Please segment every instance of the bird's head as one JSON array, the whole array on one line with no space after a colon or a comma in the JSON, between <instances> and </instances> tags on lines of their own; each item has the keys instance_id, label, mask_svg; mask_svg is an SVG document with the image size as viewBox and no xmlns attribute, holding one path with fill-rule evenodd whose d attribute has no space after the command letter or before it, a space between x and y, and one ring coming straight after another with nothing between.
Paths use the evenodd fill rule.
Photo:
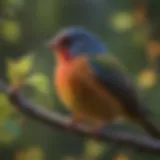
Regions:
<instances>
[{"instance_id":1,"label":"bird's head","mask_svg":"<svg viewBox=\"0 0 160 160\"><path fill-rule=\"evenodd\" d=\"M54 51L56 52L56 54L61 56L66 59L72 59L78 56L89 56L89 57L101 54L103 54L106 52L106 48L104 44L94 35L88 31L82 28L76 27L74 28L68 28L63 30L58 33L54 39L49 42L49 48Z\"/></svg>"}]
</instances>

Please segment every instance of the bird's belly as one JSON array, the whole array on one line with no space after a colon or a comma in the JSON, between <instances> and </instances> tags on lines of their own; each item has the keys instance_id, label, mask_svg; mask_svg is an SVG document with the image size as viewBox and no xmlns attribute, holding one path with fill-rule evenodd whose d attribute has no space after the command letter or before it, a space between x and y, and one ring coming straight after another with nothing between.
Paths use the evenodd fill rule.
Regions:
<instances>
[{"instance_id":1,"label":"bird's belly","mask_svg":"<svg viewBox=\"0 0 160 160\"><path fill-rule=\"evenodd\" d=\"M104 95L102 96L95 92L93 92L92 87L90 87L84 84L80 81L73 79L72 81L67 78L65 78L65 81L57 83L57 91L60 98L64 105L74 113L83 115L86 119L92 120L105 121L113 121L118 119L122 117L124 117L125 114L122 107L119 105L116 106L116 104L111 102L110 97L106 96L108 95L106 94L105 98Z\"/></svg>"},{"instance_id":2,"label":"bird's belly","mask_svg":"<svg viewBox=\"0 0 160 160\"><path fill-rule=\"evenodd\" d=\"M75 97L74 101L78 103L76 103L74 104L76 105L71 107L76 107L77 112L78 111L87 118L91 120L108 121L113 121L121 118L125 116L125 112L123 110L122 106L118 105L117 106L114 102L113 104L107 95L106 94L105 100L103 96L99 95L90 88L88 88L83 85L79 88L80 92L78 94L77 92L77 97Z\"/></svg>"},{"instance_id":3,"label":"bird's belly","mask_svg":"<svg viewBox=\"0 0 160 160\"><path fill-rule=\"evenodd\" d=\"M75 111L76 109L75 105L76 101L76 87L75 87L76 85L74 84L75 82L73 75L74 74L69 72L71 72L71 69L66 67L62 67L64 66L58 68L55 74L55 84L58 96L59 96L60 100L64 103L65 107L69 108L70 110Z\"/></svg>"},{"instance_id":4,"label":"bird's belly","mask_svg":"<svg viewBox=\"0 0 160 160\"><path fill-rule=\"evenodd\" d=\"M92 76L86 66L82 67L77 65L77 67L75 64L76 68L68 67L63 67L63 66L57 70L55 77L55 82L57 90L58 95L66 107L70 109L73 113L77 114L81 114L86 118L96 120L105 121L109 121L116 120L120 118L124 118L128 117L124 109L125 107L118 102L114 97L114 96L109 94L111 93L105 88L98 83ZM80 71L83 71L82 74L80 74Z\"/></svg>"}]
</instances>

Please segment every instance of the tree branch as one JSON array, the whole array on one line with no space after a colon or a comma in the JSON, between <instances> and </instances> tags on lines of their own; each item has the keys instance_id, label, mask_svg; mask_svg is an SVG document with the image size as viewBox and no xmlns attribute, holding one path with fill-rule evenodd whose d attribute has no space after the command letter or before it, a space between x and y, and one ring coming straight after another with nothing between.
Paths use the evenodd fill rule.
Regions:
<instances>
[{"instance_id":1,"label":"tree branch","mask_svg":"<svg viewBox=\"0 0 160 160\"><path fill-rule=\"evenodd\" d=\"M151 137L139 135L134 134L126 132L121 132L117 131L115 132L110 129L106 129L105 132L103 132L95 133L90 127L78 124L74 126L74 127L70 125L70 118L66 117L54 112L52 113L46 110L41 107L31 103L19 92L14 90L6 85L1 81L0 82L0 92L2 92L7 95L9 100L11 104L17 108L26 115L30 117L40 121L50 126L50 127L64 131L67 131L72 133L83 137L83 136L100 140L104 142L108 142L108 141L112 142L126 146L134 147L136 150L141 151L147 151L155 153L160 153L160 140L155 139Z\"/></svg>"}]
</instances>

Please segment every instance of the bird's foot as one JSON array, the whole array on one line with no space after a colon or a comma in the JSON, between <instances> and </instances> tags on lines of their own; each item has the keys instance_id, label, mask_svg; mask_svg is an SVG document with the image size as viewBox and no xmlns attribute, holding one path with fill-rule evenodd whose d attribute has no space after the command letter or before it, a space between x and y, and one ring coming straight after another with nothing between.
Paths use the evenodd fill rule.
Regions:
<instances>
[{"instance_id":1,"label":"bird's foot","mask_svg":"<svg viewBox=\"0 0 160 160\"><path fill-rule=\"evenodd\" d=\"M83 116L71 116L71 117L67 125L68 130L69 129L73 128L77 125L84 119Z\"/></svg>"},{"instance_id":2,"label":"bird's foot","mask_svg":"<svg viewBox=\"0 0 160 160\"><path fill-rule=\"evenodd\" d=\"M97 139L99 142L99 137L98 139L99 136L98 135L104 132L105 132L105 128L107 124L103 122L101 123L99 123L99 125L93 128L92 131L96 136L97 134Z\"/></svg>"},{"instance_id":3,"label":"bird's foot","mask_svg":"<svg viewBox=\"0 0 160 160\"><path fill-rule=\"evenodd\" d=\"M104 132L105 128L105 125L99 127L93 128L93 132L98 134L99 133Z\"/></svg>"}]
</instances>

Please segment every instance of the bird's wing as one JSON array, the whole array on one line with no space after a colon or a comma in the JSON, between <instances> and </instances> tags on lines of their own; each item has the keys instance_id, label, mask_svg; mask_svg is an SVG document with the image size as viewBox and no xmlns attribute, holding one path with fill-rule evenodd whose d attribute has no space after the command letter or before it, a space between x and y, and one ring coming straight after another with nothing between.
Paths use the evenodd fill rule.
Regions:
<instances>
[{"instance_id":1,"label":"bird's wing","mask_svg":"<svg viewBox=\"0 0 160 160\"><path fill-rule=\"evenodd\" d=\"M137 92L129 75L125 69L113 56L109 55L104 55L106 56L95 57L90 59L89 62L90 66L92 69L94 73L94 75L97 80L104 88L108 90L125 106L126 111L130 113L131 115L140 116L143 114L148 113L148 109L141 104L139 96Z\"/></svg>"}]
</instances>

